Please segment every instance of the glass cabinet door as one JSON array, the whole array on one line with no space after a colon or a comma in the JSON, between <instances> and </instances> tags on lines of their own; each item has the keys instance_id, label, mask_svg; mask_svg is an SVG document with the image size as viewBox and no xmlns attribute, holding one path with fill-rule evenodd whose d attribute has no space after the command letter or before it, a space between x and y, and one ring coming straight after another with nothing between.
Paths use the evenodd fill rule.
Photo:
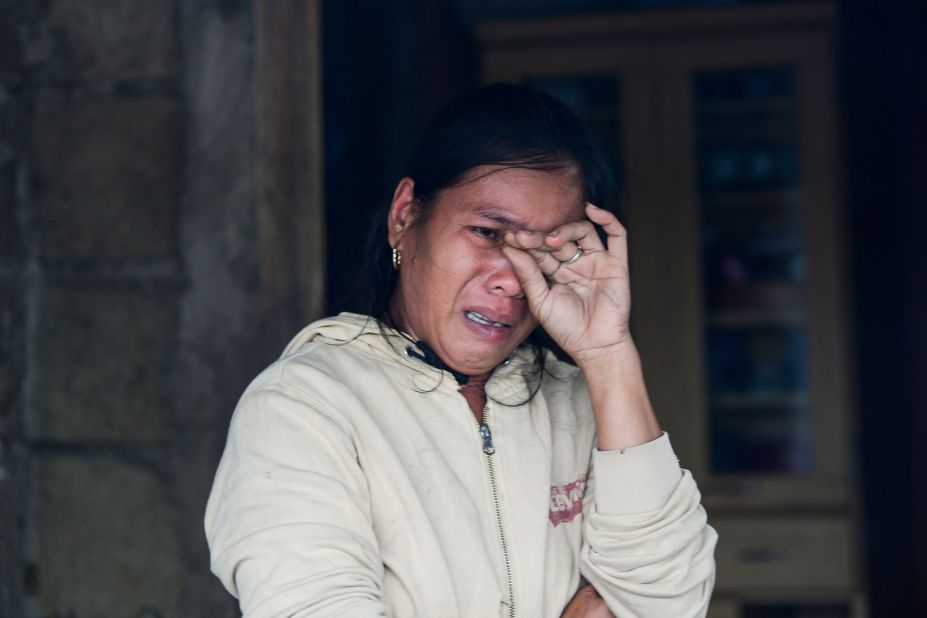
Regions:
<instances>
[{"instance_id":1,"label":"glass cabinet door","mask_svg":"<svg viewBox=\"0 0 927 618\"><path fill-rule=\"evenodd\" d=\"M495 24L482 30L486 81L517 80L526 73L536 76L530 83L565 101L621 154L633 304L631 329L641 355L651 400L683 466L698 479L702 500L720 536L716 554L718 573L710 615L722 618L861 618L866 615L856 556L851 436L853 406L844 266L846 255L834 97L832 38L833 8L813 3L696 12L626 13L555 22Z\"/></svg>"},{"instance_id":2,"label":"glass cabinet door","mask_svg":"<svg viewBox=\"0 0 927 618\"><path fill-rule=\"evenodd\" d=\"M697 179L704 314L704 363L707 382L709 463L712 473L807 473L812 467L813 449L808 392L808 353L804 286L806 269L801 214L795 68L782 67L697 72L693 77Z\"/></svg>"},{"instance_id":3,"label":"glass cabinet door","mask_svg":"<svg viewBox=\"0 0 927 618\"><path fill-rule=\"evenodd\" d=\"M807 28L765 28L779 16L743 9L743 20L757 19L753 26L722 27L702 15L686 14L661 26L648 15L616 15L607 19L580 19L557 30L552 22L497 24L483 31L485 81L525 81L565 101L618 152L622 162L632 290L632 330L641 355L652 401L681 461L699 477L706 503L715 508L841 508L851 501L849 438L850 398L841 222L830 39L825 26L831 15L814 8L782 7L783 19L794 12L811 25Z\"/></svg>"}]
</instances>

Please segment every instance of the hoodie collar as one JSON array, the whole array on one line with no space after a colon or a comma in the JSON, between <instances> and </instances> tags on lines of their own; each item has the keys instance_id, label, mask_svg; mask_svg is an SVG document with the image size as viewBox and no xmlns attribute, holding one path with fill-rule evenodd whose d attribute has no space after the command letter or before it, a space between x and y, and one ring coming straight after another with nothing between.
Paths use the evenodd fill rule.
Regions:
<instances>
[{"instance_id":1,"label":"hoodie collar","mask_svg":"<svg viewBox=\"0 0 927 618\"><path fill-rule=\"evenodd\" d=\"M458 380L449 368L439 369L422 358L421 350L410 336L386 325L370 316L345 312L336 316L320 320L308 325L294 337L284 350L281 357L285 358L295 354L308 343L317 340L327 343L341 345L384 361L399 365L407 370L434 380L435 389L456 391L459 387ZM505 362L496 367L486 386L487 396L496 401L517 403L528 399L531 393L531 383L536 379L535 356L530 348L521 345Z\"/></svg>"}]
</instances>

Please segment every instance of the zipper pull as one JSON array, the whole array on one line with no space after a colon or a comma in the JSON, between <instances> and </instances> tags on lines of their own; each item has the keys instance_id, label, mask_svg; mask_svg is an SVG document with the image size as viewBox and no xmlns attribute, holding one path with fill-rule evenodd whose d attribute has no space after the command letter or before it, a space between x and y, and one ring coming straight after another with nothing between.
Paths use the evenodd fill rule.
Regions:
<instances>
[{"instance_id":1,"label":"zipper pull","mask_svg":"<svg viewBox=\"0 0 927 618\"><path fill-rule=\"evenodd\" d=\"M495 450L491 432L488 425L485 422L480 425L479 431L483 442L483 452L488 455L494 454Z\"/></svg>"}]
</instances>

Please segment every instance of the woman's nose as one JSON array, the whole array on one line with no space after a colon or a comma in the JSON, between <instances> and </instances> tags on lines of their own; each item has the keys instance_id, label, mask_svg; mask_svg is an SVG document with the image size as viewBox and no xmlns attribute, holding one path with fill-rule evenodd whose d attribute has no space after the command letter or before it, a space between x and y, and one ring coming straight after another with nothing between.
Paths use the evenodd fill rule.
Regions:
<instances>
[{"instance_id":1,"label":"woman's nose","mask_svg":"<svg viewBox=\"0 0 927 618\"><path fill-rule=\"evenodd\" d=\"M514 270L512 263L500 252L500 256L493 261L493 269L488 280L488 287L492 293L510 297L519 298L524 297L524 292Z\"/></svg>"}]
</instances>

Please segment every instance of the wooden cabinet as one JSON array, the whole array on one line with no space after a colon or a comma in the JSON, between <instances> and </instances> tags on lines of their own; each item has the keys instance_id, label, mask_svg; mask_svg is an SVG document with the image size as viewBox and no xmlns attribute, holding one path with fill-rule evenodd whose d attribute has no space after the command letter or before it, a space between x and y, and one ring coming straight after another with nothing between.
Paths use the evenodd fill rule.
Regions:
<instances>
[{"instance_id":1,"label":"wooden cabinet","mask_svg":"<svg viewBox=\"0 0 927 618\"><path fill-rule=\"evenodd\" d=\"M554 94L573 107L622 158L631 256L634 334L640 347L652 399L682 461L698 478L710 518L720 531L715 615L749 617L862 616L851 448L853 406L844 265L847 251L839 177L832 49L834 6L829 2L711 7L484 23L479 29L484 81L523 81Z\"/></svg>"},{"instance_id":2,"label":"wooden cabinet","mask_svg":"<svg viewBox=\"0 0 927 618\"><path fill-rule=\"evenodd\" d=\"M852 544L849 522L845 518L837 516L779 516L754 519L721 515L712 518L712 524L724 539L716 551L717 570L717 590L722 593L749 589L762 590L819 588L835 590L848 589L852 583L850 548Z\"/></svg>"}]
</instances>

